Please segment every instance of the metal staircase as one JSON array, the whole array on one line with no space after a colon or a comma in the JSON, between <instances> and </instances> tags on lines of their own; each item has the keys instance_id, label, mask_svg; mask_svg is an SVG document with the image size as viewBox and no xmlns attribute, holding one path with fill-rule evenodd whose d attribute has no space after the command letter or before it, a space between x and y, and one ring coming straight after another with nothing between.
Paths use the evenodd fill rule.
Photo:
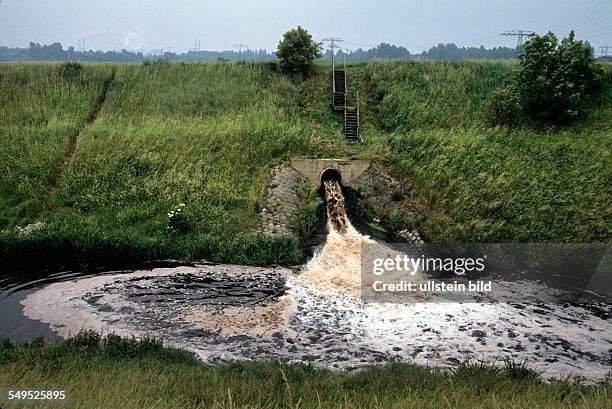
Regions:
<instances>
[{"instance_id":1,"label":"metal staircase","mask_svg":"<svg viewBox=\"0 0 612 409\"><path fill-rule=\"evenodd\" d=\"M342 111L344 118L344 133L347 141L354 142L363 142L359 133L359 111L358 92L356 95L356 107L351 107L347 106L347 79L346 62L344 62L344 69L338 71L335 67L335 63L332 59L332 109L335 111Z\"/></svg>"},{"instance_id":2,"label":"metal staircase","mask_svg":"<svg viewBox=\"0 0 612 409\"><path fill-rule=\"evenodd\" d=\"M346 87L346 70L335 70L335 68L332 72L332 87L333 93L332 106L335 111L342 111L346 103L346 96L347 92Z\"/></svg>"},{"instance_id":3,"label":"metal staircase","mask_svg":"<svg viewBox=\"0 0 612 409\"><path fill-rule=\"evenodd\" d=\"M348 141L355 142L360 142L361 140L359 133L359 107L348 107L344 106L344 130L345 136Z\"/></svg>"}]
</instances>

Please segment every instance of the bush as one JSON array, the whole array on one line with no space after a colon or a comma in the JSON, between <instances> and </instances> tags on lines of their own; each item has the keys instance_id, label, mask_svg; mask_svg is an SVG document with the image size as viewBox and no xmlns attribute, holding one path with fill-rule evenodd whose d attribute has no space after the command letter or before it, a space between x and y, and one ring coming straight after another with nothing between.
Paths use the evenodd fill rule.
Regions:
<instances>
[{"instance_id":1,"label":"bush","mask_svg":"<svg viewBox=\"0 0 612 409\"><path fill-rule=\"evenodd\" d=\"M407 228L414 224L412 219L408 216L402 212L393 211L384 219L384 226L388 231L393 232L398 232Z\"/></svg>"},{"instance_id":2,"label":"bush","mask_svg":"<svg viewBox=\"0 0 612 409\"><path fill-rule=\"evenodd\" d=\"M583 118L593 109L595 98L602 88L603 84L603 68L601 64L595 61L592 48L588 42L576 41L572 30L569 35L559 43L555 35L551 32L543 36L534 35L525 45L525 49L520 58L520 69L517 76L517 86L525 113L531 118L539 122L554 123L569 123Z\"/></svg>"},{"instance_id":3,"label":"bush","mask_svg":"<svg viewBox=\"0 0 612 409\"><path fill-rule=\"evenodd\" d=\"M183 234L191 230L191 224L188 215L185 210L185 203L181 203L174 207L167 215L167 230L172 233L178 233Z\"/></svg>"},{"instance_id":4,"label":"bush","mask_svg":"<svg viewBox=\"0 0 612 409\"><path fill-rule=\"evenodd\" d=\"M375 222L376 217L372 209L368 208L369 207L364 207L362 211L363 218L369 223Z\"/></svg>"},{"instance_id":5,"label":"bush","mask_svg":"<svg viewBox=\"0 0 612 409\"><path fill-rule=\"evenodd\" d=\"M81 64L77 62L65 62L60 65L59 72L60 77L66 80L73 80L79 77L83 68Z\"/></svg>"},{"instance_id":6,"label":"bush","mask_svg":"<svg viewBox=\"0 0 612 409\"><path fill-rule=\"evenodd\" d=\"M323 202L321 198L317 195L316 190L310 190L305 192L302 198L302 205L299 210L299 215L293 226L293 229L300 238L305 241L313 237L317 230L320 218L319 217Z\"/></svg>"},{"instance_id":7,"label":"bush","mask_svg":"<svg viewBox=\"0 0 612 409\"><path fill-rule=\"evenodd\" d=\"M392 199L395 201L402 201L405 195L404 189L400 186L398 185L399 186L395 186L392 191Z\"/></svg>"},{"instance_id":8,"label":"bush","mask_svg":"<svg viewBox=\"0 0 612 409\"><path fill-rule=\"evenodd\" d=\"M503 86L493 91L488 102L487 111L487 122L491 125L515 125L518 121L521 115L521 110L522 110L520 98L515 88L510 86Z\"/></svg>"},{"instance_id":9,"label":"bush","mask_svg":"<svg viewBox=\"0 0 612 409\"><path fill-rule=\"evenodd\" d=\"M319 57L322 49L322 44L312 40L312 36L304 29L300 25L296 29L290 30L283 35L283 39L279 42L276 54L280 61L280 68L283 73L291 75L300 75L304 77L308 76L314 72L314 60Z\"/></svg>"}]
</instances>

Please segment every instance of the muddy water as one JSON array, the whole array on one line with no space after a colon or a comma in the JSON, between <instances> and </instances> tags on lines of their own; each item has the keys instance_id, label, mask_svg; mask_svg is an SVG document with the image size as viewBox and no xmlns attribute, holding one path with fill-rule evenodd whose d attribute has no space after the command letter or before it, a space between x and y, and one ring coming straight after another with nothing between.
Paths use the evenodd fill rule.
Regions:
<instances>
[{"instance_id":1,"label":"muddy water","mask_svg":"<svg viewBox=\"0 0 612 409\"><path fill-rule=\"evenodd\" d=\"M168 344L192 350L205 361L213 363L236 359L271 359L289 362L310 362L330 368L354 368L387 361L402 361L446 367L466 358L498 363L505 358L524 359L547 377L579 374L589 379L603 378L612 366L612 324L609 318L609 306L572 306L513 304L452 304L446 303L364 304L359 295L360 247L371 240L354 229L344 212L340 188L325 186L328 197L329 233L326 242L298 273L286 269L204 264L191 266L156 268L113 274L66 278L56 282L33 283L19 300L24 316L62 336L68 336L82 329L136 336L147 334L163 338ZM533 287L526 283L524 291Z\"/></svg>"}]
</instances>

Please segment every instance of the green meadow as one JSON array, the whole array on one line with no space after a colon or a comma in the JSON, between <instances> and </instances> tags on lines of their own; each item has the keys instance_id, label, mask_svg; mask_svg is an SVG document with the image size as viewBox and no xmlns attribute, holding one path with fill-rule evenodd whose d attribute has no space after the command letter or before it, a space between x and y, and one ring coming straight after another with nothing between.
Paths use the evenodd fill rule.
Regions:
<instances>
[{"instance_id":1,"label":"green meadow","mask_svg":"<svg viewBox=\"0 0 612 409\"><path fill-rule=\"evenodd\" d=\"M568 128L539 128L526 124L512 128L488 126L486 114L488 97L495 88L509 82L517 64L509 62L374 62L348 64L350 103L360 102L364 144L350 145L343 140L341 116L329 110L329 64L319 63L315 77L300 82L279 74L272 63L203 63L85 64L79 69L62 64L0 64L0 186L0 263L117 262L167 258L265 265L301 263L298 237L269 238L254 233L265 194L269 167L296 156L366 158L383 161L392 173L406 179L422 199L424 218L416 225L428 241L594 242L610 240L612 209L611 201L612 81L609 77L601 107L584 122ZM180 219L168 216L181 207Z\"/></svg>"}]
</instances>

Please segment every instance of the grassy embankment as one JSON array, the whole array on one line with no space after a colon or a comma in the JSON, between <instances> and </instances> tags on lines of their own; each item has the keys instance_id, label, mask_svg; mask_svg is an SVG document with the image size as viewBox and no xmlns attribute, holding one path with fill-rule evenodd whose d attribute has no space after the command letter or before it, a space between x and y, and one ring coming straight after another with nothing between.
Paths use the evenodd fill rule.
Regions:
<instances>
[{"instance_id":1,"label":"grassy embankment","mask_svg":"<svg viewBox=\"0 0 612 409\"><path fill-rule=\"evenodd\" d=\"M155 258L200 259L250 264L297 263L300 257L296 238L271 239L251 234L265 190L267 171L273 163L298 155L325 157L344 156L388 161L397 173L415 182L431 207L418 227L430 241L472 241L563 242L610 241L611 195L612 80L608 80L605 105L583 123L564 129L538 129L525 125L512 129L486 126L486 102L493 88L508 81L516 64L486 62L370 62L349 66L350 101L359 90L364 144L350 145L343 141L341 116L329 110L329 66L320 64L316 76L300 84L270 71L267 65L224 63L182 64L87 65L76 75L62 75L59 65L0 65L0 135L4 148L0 153L1 179L0 204L0 258L3 262L29 260L136 261ZM168 212L185 202L184 212L177 224L169 221ZM28 233L16 229L38 221L43 223Z\"/></svg>"},{"instance_id":2,"label":"grassy embankment","mask_svg":"<svg viewBox=\"0 0 612 409\"><path fill-rule=\"evenodd\" d=\"M312 145L310 129L295 112L295 86L283 76L271 73L264 65L212 64L173 64L86 66L75 79L61 79L58 65L1 65L2 115L11 118L10 126L2 126L3 147L16 141L20 151L3 153L0 161L4 168L16 167L3 183L0 228L6 229L0 237L3 256L16 261L36 255L38 259L101 261L137 260L168 257L185 259L206 258L210 260L252 264L295 263L300 261L297 239L291 237L271 239L250 234L264 191L268 168L275 161L307 152ZM91 124L86 121L105 78L115 72L100 112ZM67 124L49 136L29 129L29 123L40 116L41 126L49 127L66 117ZM78 135L73 155L67 163L63 163L68 141L75 131ZM186 204L179 223L171 223L167 214L182 203ZM41 227L26 235L13 228L43 221ZM31 113L47 106L53 107L35 115ZM24 90L17 78L25 78Z\"/></svg>"},{"instance_id":3,"label":"grassy embankment","mask_svg":"<svg viewBox=\"0 0 612 409\"><path fill-rule=\"evenodd\" d=\"M382 148L380 156L390 160L398 171L416 182L430 199L434 210L421 227L428 239L437 241L500 242L609 242L612 236L612 98L612 67L608 67L608 74L603 105L584 122L568 128L539 129L527 124L513 128L487 126L486 113L487 101L492 89L509 81L517 64L492 62L466 62L456 63L434 62L375 62L368 65L367 73L372 101L370 108L376 111L380 127L391 133Z\"/></svg>"},{"instance_id":4,"label":"grassy embankment","mask_svg":"<svg viewBox=\"0 0 612 409\"><path fill-rule=\"evenodd\" d=\"M202 364L185 351L166 348L154 340L137 341L115 337L100 340L98 336L84 334L61 344L32 343L15 347L7 343L0 343L0 384L14 388L49 388L66 390L69 400L65 407L74 408L211 408L448 408L568 408L603 409L609 407L612 391L610 383L588 386L572 380L561 380L545 383L533 372L518 364L507 364L502 369L476 364L459 365L452 373L406 364L389 364L355 372L333 372L304 365L283 365L276 363L232 363L214 367ZM39 404L37 408L56 407L57 403Z\"/></svg>"}]
</instances>

